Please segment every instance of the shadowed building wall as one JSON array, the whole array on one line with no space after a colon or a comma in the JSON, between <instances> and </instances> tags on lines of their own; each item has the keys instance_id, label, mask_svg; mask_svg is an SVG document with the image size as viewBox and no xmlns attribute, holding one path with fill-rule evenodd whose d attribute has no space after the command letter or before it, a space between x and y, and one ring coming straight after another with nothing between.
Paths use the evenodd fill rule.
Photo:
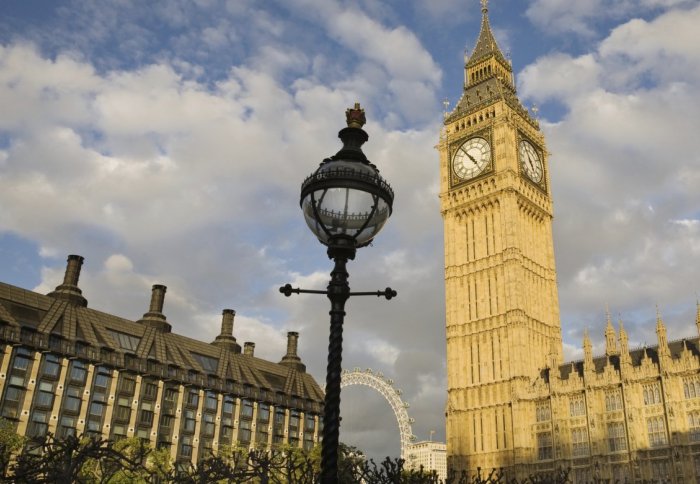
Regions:
<instances>
[{"instance_id":1,"label":"shadowed building wall","mask_svg":"<svg viewBox=\"0 0 700 484\"><path fill-rule=\"evenodd\" d=\"M297 354L298 332L288 333L287 352L278 364L254 357L254 344L246 341L244 353L233 334L235 310L223 310L221 332L211 344L172 333L163 309L167 288L162 285L153 285L149 310L136 322L88 308L78 284L83 257L69 255L65 281L47 296L0 282L0 416L15 423L18 433L33 438L42 438L48 431L60 437L72 434L93 433L112 440L135 436L155 446L168 449L176 462L195 462L202 457L219 452L224 446L265 447L284 444L311 449L319 440L319 418L322 414L323 394Z\"/></svg>"}]
</instances>

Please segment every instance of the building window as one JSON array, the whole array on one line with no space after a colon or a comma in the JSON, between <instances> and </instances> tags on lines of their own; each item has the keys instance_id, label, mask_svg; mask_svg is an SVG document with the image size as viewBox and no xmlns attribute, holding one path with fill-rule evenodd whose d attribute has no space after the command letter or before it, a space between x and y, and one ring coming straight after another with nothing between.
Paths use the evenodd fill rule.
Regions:
<instances>
[{"instance_id":1,"label":"building window","mask_svg":"<svg viewBox=\"0 0 700 484\"><path fill-rule=\"evenodd\" d=\"M12 386L8 386L6 390L4 403L3 406L2 416L8 418L13 419L18 418L21 406L24 399L25 390L23 388Z\"/></svg>"},{"instance_id":2,"label":"building window","mask_svg":"<svg viewBox=\"0 0 700 484\"><path fill-rule=\"evenodd\" d=\"M180 456L186 458L190 458L192 455L192 437L188 436L183 436L181 439L181 449Z\"/></svg>"},{"instance_id":3,"label":"building window","mask_svg":"<svg viewBox=\"0 0 700 484\"><path fill-rule=\"evenodd\" d=\"M273 430L273 443L280 444L284 442L285 434L285 430L284 425L285 421L286 413L284 408L278 408L275 410L275 414Z\"/></svg>"},{"instance_id":4,"label":"building window","mask_svg":"<svg viewBox=\"0 0 700 484\"><path fill-rule=\"evenodd\" d=\"M647 419L647 425L649 441L649 445L652 447L666 446L667 442L667 437L665 427L664 419L661 415L656 417L652 417Z\"/></svg>"},{"instance_id":5,"label":"building window","mask_svg":"<svg viewBox=\"0 0 700 484\"><path fill-rule=\"evenodd\" d=\"M20 387L24 387L25 385L25 376L23 375L12 375L9 380L9 384L12 385Z\"/></svg>"},{"instance_id":6,"label":"building window","mask_svg":"<svg viewBox=\"0 0 700 484\"><path fill-rule=\"evenodd\" d=\"M296 447L298 443L299 437L299 426L300 416L299 411L295 410L291 410L290 412L288 434L289 444Z\"/></svg>"},{"instance_id":7,"label":"building window","mask_svg":"<svg viewBox=\"0 0 700 484\"><path fill-rule=\"evenodd\" d=\"M81 384L81 385L85 383L86 375L87 374L86 367L84 363L78 360L74 360L71 365L70 376L69 377L71 382Z\"/></svg>"},{"instance_id":8,"label":"building window","mask_svg":"<svg viewBox=\"0 0 700 484\"><path fill-rule=\"evenodd\" d=\"M586 483L590 482L590 473L589 468L574 468L573 471L573 481L571 482L578 483Z\"/></svg>"},{"instance_id":9,"label":"building window","mask_svg":"<svg viewBox=\"0 0 700 484\"><path fill-rule=\"evenodd\" d=\"M314 414L305 414L304 439L304 450L311 450L314 444L313 439L314 439L315 421Z\"/></svg>"},{"instance_id":10,"label":"building window","mask_svg":"<svg viewBox=\"0 0 700 484\"><path fill-rule=\"evenodd\" d=\"M264 424L258 424L256 430L256 442L264 445L267 444L269 437L268 425Z\"/></svg>"},{"instance_id":11,"label":"building window","mask_svg":"<svg viewBox=\"0 0 700 484\"><path fill-rule=\"evenodd\" d=\"M606 392L605 397L605 402L606 412L611 412L619 410L622 410L622 399L620 390L614 390Z\"/></svg>"},{"instance_id":12,"label":"building window","mask_svg":"<svg viewBox=\"0 0 700 484\"><path fill-rule=\"evenodd\" d=\"M551 432L543 432L537 434L538 460L547 460L553 458L553 452L552 437Z\"/></svg>"},{"instance_id":13,"label":"building window","mask_svg":"<svg viewBox=\"0 0 700 484\"><path fill-rule=\"evenodd\" d=\"M217 394L211 391L207 391L206 393L205 402L205 407L207 410L216 411L217 407Z\"/></svg>"},{"instance_id":14,"label":"building window","mask_svg":"<svg viewBox=\"0 0 700 484\"><path fill-rule=\"evenodd\" d=\"M268 404L262 403L258 403L257 415L256 440L258 443L265 444L268 442L269 435L270 413L270 408Z\"/></svg>"},{"instance_id":15,"label":"building window","mask_svg":"<svg viewBox=\"0 0 700 484\"><path fill-rule=\"evenodd\" d=\"M108 369L104 368L98 368L96 376L95 374L94 385L95 387L101 389L106 389L109 383L110 379L110 373Z\"/></svg>"},{"instance_id":16,"label":"building window","mask_svg":"<svg viewBox=\"0 0 700 484\"><path fill-rule=\"evenodd\" d=\"M651 460L652 474L655 482L671 482L671 470L670 463L665 460Z\"/></svg>"},{"instance_id":17,"label":"building window","mask_svg":"<svg viewBox=\"0 0 700 484\"><path fill-rule=\"evenodd\" d=\"M570 397L570 416L573 417L578 416L582 416L586 414L585 399L583 394L581 394Z\"/></svg>"},{"instance_id":18,"label":"building window","mask_svg":"<svg viewBox=\"0 0 700 484\"><path fill-rule=\"evenodd\" d=\"M109 333L115 341L120 348L127 351L136 352L137 349L140 342L140 338L135 336L120 332L112 330L108 330Z\"/></svg>"},{"instance_id":19,"label":"building window","mask_svg":"<svg viewBox=\"0 0 700 484\"><path fill-rule=\"evenodd\" d=\"M213 437L215 430L214 415L209 413L205 413L203 417L203 422L204 422L202 430L202 434L207 437Z\"/></svg>"},{"instance_id":20,"label":"building window","mask_svg":"<svg viewBox=\"0 0 700 484\"><path fill-rule=\"evenodd\" d=\"M544 400L536 403L536 422L543 422L551 420L551 414L550 405L548 400Z\"/></svg>"},{"instance_id":21,"label":"building window","mask_svg":"<svg viewBox=\"0 0 700 484\"><path fill-rule=\"evenodd\" d=\"M645 405L656 405L662 403L660 387L659 382L655 383L643 385L643 400Z\"/></svg>"},{"instance_id":22,"label":"building window","mask_svg":"<svg viewBox=\"0 0 700 484\"><path fill-rule=\"evenodd\" d=\"M225 397L222 410L222 413L225 414L233 415L235 408L235 404L236 404L235 400L231 397Z\"/></svg>"},{"instance_id":23,"label":"building window","mask_svg":"<svg viewBox=\"0 0 700 484\"><path fill-rule=\"evenodd\" d=\"M116 408L114 417L116 421L124 422L128 422L130 415L130 403L128 398L122 397L118 399L118 404Z\"/></svg>"},{"instance_id":24,"label":"building window","mask_svg":"<svg viewBox=\"0 0 700 484\"><path fill-rule=\"evenodd\" d=\"M127 375L123 375L122 379L119 386L119 391L126 394L133 395L136 383L134 377Z\"/></svg>"},{"instance_id":25,"label":"building window","mask_svg":"<svg viewBox=\"0 0 700 484\"><path fill-rule=\"evenodd\" d=\"M263 423L268 424L270 419L270 408L268 404L260 403L258 406L258 410L257 417L258 423Z\"/></svg>"},{"instance_id":26,"label":"building window","mask_svg":"<svg viewBox=\"0 0 700 484\"><path fill-rule=\"evenodd\" d=\"M45 354L42 366L42 376L54 379L58 377L60 370L60 359L58 356L51 354Z\"/></svg>"},{"instance_id":27,"label":"building window","mask_svg":"<svg viewBox=\"0 0 700 484\"><path fill-rule=\"evenodd\" d=\"M176 388L166 388L164 394L164 400L167 402L174 403L176 400L178 392Z\"/></svg>"},{"instance_id":28,"label":"building window","mask_svg":"<svg viewBox=\"0 0 700 484\"><path fill-rule=\"evenodd\" d=\"M122 424L116 424L113 426L113 430L114 440L119 440L126 437L126 427Z\"/></svg>"},{"instance_id":29,"label":"building window","mask_svg":"<svg viewBox=\"0 0 700 484\"><path fill-rule=\"evenodd\" d=\"M35 405L39 407L51 409L54 399L54 383L46 381L41 381L38 388L39 390L36 396Z\"/></svg>"},{"instance_id":30,"label":"building window","mask_svg":"<svg viewBox=\"0 0 700 484\"><path fill-rule=\"evenodd\" d=\"M26 371L29 367L31 359L31 354L28 349L22 348L17 348L12 368L15 370Z\"/></svg>"},{"instance_id":31,"label":"building window","mask_svg":"<svg viewBox=\"0 0 700 484\"><path fill-rule=\"evenodd\" d=\"M69 386L66 390L64 400L64 410L70 412L78 413L80 409L81 403L81 389L77 387L73 386Z\"/></svg>"},{"instance_id":32,"label":"building window","mask_svg":"<svg viewBox=\"0 0 700 484\"><path fill-rule=\"evenodd\" d=\"M686 399L692 399L700 397L700 379L696 376L691 377L687 377L683 379L684 395Z\"/></svg>"},{"instance_id":33,"label":"building window","mask_svg":"<svg viewBox=\"0 0 700 484\"><path fill-rule=\"evenodd\" d=\"M89 412L90 416L97 417L101 418L104 412L105 405L101 402L92 402Z\"/></svg>"},{"instance_id":34,"label":"building window","mask_svg":"<svg viewBox=\"0 0 700 484\"><path fill-rule=\"evenodd\" d=\"M198 405L199 399L199 391L195 389L190 389L187 396L187 405L195 407Z\"/></svg>"},{"instance_id":35,"label":"building window","mask_svg":"<svg viewBox=\"0 0 700 484\"><path fill-rule=\"evenodd\" d=\"M213 357L208 356L192 352L192 355L202 367L205 373L216 373L218 365L218 359Z\"/></svg>"},{"instance_id":36,"label":"building window","mask_svg":"<svg viewBox=\"0 0 700 484\"><path fill-rule=\"evenodd\" d=\"M253 414L253 404L251 401L247 400L243 400L242 402L241 413L241 417L244 418L252 418Z\"/></svg>"},{"instance_id":37,"label":"building window","mask_svg":"<svg viewBox=\"0 0 700 484\"><path fill-rule=\"evenodd\" d=\"M251 439L251 420L241 420L240 422L238 436L238 440L243 443L249 443Z\"/></svg>"},{"instance_id":38,"label":"building window","mask_svg":"<svg viewBox=\"0 0 700 484\"><path fill-rule=\"evenodd\" d=\"M576 428L572 430L572 455L575 457L581 457L589 455L589 445L587 432L587 428Z\"/></svg>"},{"instance_id":39,"label":"building window","mask_svg":"<svg viewBox=\"0 0 700 484\"><path fill-rule=\"evenodd\" d=\"M76 416L63 416L60 421L60 426L58 430L58 436L62 438L75 435L76 433L75 427L76 427Z\"/></svg>"},{"instance_id":40,"label":"building window","mask_svg":"<svg viewBox=\"0 0 700 484\"><path fill-rule=\"evenodd\" d=\"M689 438L691 442L696 442L700 441L700 412L695 411L688 414Z\"/></svg>"},{"instance_id":41,"label":"building window","mask_svg":"<svg viewBox=\"0 0 700 484\"><path fill-rule=\"evenodd\" d=\"M152 403L147 402L143 402L141 408L139 423L142 426L150 427L153 425L154 415L153 410Z\"/></svg>"},{"instance_id":42,"label":"building window","mask_svg":"<svg viewBox=\"0 0 700 484\"><path fill-rule=\"evenodd\" d=\"M194 432L195 428L195 412L192 410L186 410L185 413L185 417L183 426L183 430L187 432Z\"/></svg>"},{"instance_id":43,"label":"building window","mask_svg":"<svg viewBox=\"0 0 700 484\"><path fill-rule=\"evenodd\" d=\"M621 422L614 422L608 424L607 428L609 447L610 452L615 452L627 450L625 430L625 425Z\"/></svg>"},{"instance_id":44,"label":"building window","mask_svg":"<svg viewBox=\"0 0 700 484\"><path fill-rule=\"evenodd\" d=\"M35 410L32 414L31 421L27 433L28 436L34 438L40 438L45 436L47 432L48 428L48 415L47 411L39 410Z\"/></svg>"},{"instance_id":45,"label":"building window","mask_svg":"<svg viewBox=\"0 0 700 484\"><path fill-rule=\"evenodd\" d=\"M158 389L157 385L155 383L147 382L144 386L143 394L143 398L145 399L149 399L151 400L156 398Z\"/></svg>"}]
</instances>

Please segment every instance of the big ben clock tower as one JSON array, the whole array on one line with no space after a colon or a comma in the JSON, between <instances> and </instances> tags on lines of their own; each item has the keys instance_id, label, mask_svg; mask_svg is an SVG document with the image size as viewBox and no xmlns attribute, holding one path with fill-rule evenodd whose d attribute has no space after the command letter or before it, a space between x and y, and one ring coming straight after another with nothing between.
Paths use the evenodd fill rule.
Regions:
<instances>
[{"instance_id":1,"label":"big ben clock tower","mask_svg":"<svg viewBox=\"0 0 700 484\"><path fill-rule=\"evenodd\" d=\"M441 183L441 210L444 222L448 391L447 414L447 450L450 468L471 470L516 466L532 446L529 433L524 431L525 403L519 404L520 397L540 376L544 369L560 364L562 349L552 232L552 206L545 141L537 122L521 104L516 94L512 67L497 45L489 24L487 0L482 0L482 21L479 37L471 56L466 59L463 93L454 110L446 115L439 143Z\"/></svg>"}]
</instances>

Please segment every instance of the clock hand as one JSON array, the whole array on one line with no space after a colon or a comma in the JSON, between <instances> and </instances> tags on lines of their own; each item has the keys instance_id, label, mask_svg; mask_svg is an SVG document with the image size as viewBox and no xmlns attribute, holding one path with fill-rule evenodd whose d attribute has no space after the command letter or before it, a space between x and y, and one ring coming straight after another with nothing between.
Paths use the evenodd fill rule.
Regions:
<instances>
[{"instance_id":1,"label":"clock hand","mask_svg":"<svg viewBox=\"0 0 700 484\"><path fill-rule=\"evenodd\" d=\"M535 170L530 153L528 152L526 152L528 159L528 161L533 171Z\"/></svg>"},{"instance_id":2,"label":"clock hand","mask_svg":"<svg viewBox=\"0 0 700 484\"><path fill-rule=\"evenodd\" d=\"M465 151L465 153L470 159L477 167L479 166L478 163L475 158L470 155L470 154Z\"/></svg>"}]
</instances>

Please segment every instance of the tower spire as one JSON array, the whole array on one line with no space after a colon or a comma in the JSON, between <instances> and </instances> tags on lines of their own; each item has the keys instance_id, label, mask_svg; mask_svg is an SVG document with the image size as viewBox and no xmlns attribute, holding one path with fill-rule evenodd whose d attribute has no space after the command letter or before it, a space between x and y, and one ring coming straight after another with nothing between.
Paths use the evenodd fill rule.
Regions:
<instances>
[{"instance_id":1,"label":"tower spire","mask_svg":"<svg viewBox=\"0 0 700 484\"><path fill-rule=\"evenodd\" d=\"M621 316L619 316L619 336L621 351L624 355L629 353L629 349L628 336L626 330L624 329L623 322Z\"/></svg>"},{"instance_id":2,"label":"tower spire","mask_svg":"<svg viewBox=\"0 0 700 484\"><path fill-rule=\"evenodd\" d=\"M699 335L700 333L700 300L696 300L696 325Z\"/></svg>"},{"instance_id":3,"label":"tower spire","mask_svg":"<svg viewBox=\"0 0 700 484\"><path fill-rule=\"evenodd\" d=\"M611 321L611 317L610 313L609 308L606 307L606 315L607 323L605 332L606 342L606 355L610 356L614 355L618 353L616 341L616 334L613 326Z\"/></svg>"},{"instance_id":4,"label":"tower spire","mask_svg":"<svg viewBox=\"0 0 700 484\"><path fill-rule=\"evenodd\" d=\"M491 29L488 14L488 0L481 0L481 5L482 19L480 31L478 39L470 57L467 63L468 68L484 60L488 57L493 56L497 58L505 66L509 66L509 63L499 48Z\"/></svg>"},{"instance_id":5,"label":"tower spire","mask_svg":"<svg viewBox=\"0 0 700 484\"><path fill-rule=\"evenodd\" d=\"M592 345L587 327L584 331L583 350L584 348L584 368L592 369L593 367Z\"/></svg>"},{"instance_id":6,"label":"tower spire","mask_svg":"<svg viewBox=\"0 0 700 484\"><path fill-rule=\"evenodd\" d=\"M658 340L659 350L659 354L664 354L668 353L668 348L667 335L665 325L662 319L658 305L657 304L656 310L657 314L656 331Z\"/></svg>"}]
</instances>

